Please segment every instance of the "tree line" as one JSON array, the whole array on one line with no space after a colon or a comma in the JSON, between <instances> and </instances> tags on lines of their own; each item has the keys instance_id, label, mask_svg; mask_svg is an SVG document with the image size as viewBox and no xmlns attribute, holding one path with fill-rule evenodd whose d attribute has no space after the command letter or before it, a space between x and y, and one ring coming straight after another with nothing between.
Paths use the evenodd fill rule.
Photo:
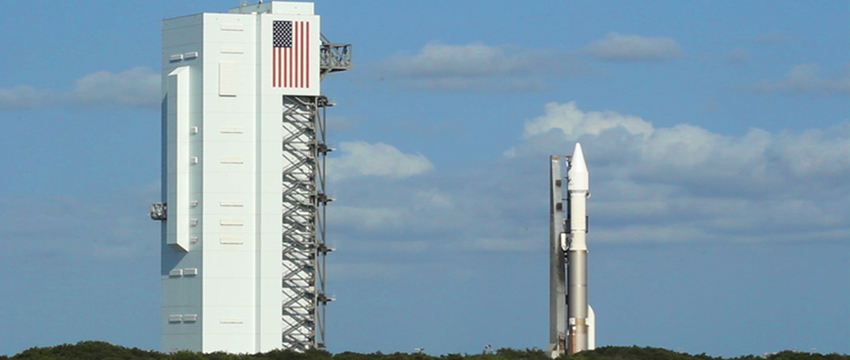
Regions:
<instances>
[{"instance_id":1,"label":"tree line","mask_svg":"<svg viewBox=\"0 0 850 360\"><path fill-rule=\"evenodd\" d=\"M479 354L451 354L436 356L420 353L403 353L399 352L386 354L379 352L366 354L351 352L344 352L335 354L322 350L309 350L302 353L286 350L274 350L266 353L250 354L232 354L220 352L202 354L188 351L168 353L124 347L100 341L85 341L75 344L66 344L49 347L34 347L12 356L0 355L0 360L19 359L62 360L550 360L544 351L536 348L521 350L505 348ZM607 346L569 356L563 356L557 360L763 360L850 360L850 355L784 351L765 356L747 355L727 359L700 354L693 355L659 348L631 346Z\"/></svg>"}]
</instances>

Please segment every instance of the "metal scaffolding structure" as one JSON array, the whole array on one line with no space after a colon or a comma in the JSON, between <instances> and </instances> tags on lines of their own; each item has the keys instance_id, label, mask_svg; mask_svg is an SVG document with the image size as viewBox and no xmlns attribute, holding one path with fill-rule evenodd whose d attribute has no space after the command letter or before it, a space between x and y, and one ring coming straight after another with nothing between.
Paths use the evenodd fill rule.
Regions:
<instances>
[{"instance_id":1,"label":"metal scaffolding structure","mask_svg":"<svg viewBox=\"0 0 850 360\"><path fill-rule=\"evenodd\" d=\"M325 123L324 110L329 104L324 96L283 96L283 122L284 138L282 144L285 168L282 173L282 196L283 218L282 287L284 302L282 306L282 318L284 325L282 332L282 348L302 351L312 347L324 347L324 308L329 299L325 294L325 256L329 250L325 241L325 208L330 200L325 192L325 156L330 149L325 144Z\"/></svg>"},{"instance_id":2,"label":"metal scaffolding structure","mask_svg":"<svg viewBox=\"0 0 850 360\"><path fill-rule=\"evenodd\" d=\"M301 351L311 348L325 348L325 309L328 302L333 300L325 293L326 279L326 254L331 251L326 242L326 206L332 199L326 194L326 156L330 150L326 141L326 108L335 105L324 96L283 96L283 109L282 124L284 136L282 145L285 168L282 173L282 240L283 244L282 263L284 270L282 277L282 290L284 297L282 308L282 348ZM350 44L333 44L323 36L320 59L322 79L328 73L351 69Z\"/></svg>"},{"instance_id":3,"label":"metal scaffolding structure","mask_svg":"<svg viewBox=\"0 0 850 360\"><path fill-rule=\"evenodd\" d=\"M321 78L323 79L328 73L349 70L352 66L352 61L351 44L335 44L323 35L321 35L322 43L320 52L321 72Z\"/></svg>"}]
</instances>

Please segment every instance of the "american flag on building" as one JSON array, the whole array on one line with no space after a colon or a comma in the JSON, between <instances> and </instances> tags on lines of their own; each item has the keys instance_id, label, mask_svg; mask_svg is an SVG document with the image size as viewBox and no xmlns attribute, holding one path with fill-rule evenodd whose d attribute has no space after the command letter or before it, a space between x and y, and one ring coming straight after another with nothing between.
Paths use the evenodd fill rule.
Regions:
<instances>
[{"instance_id":1,"label":"american flag on building","mask_svg":"<svg viewBox=\"0 0 850 360\"><path fill-rule=\"evenodd\" d=\"M310 88L310 50L309 21L273 21L273 41L272 86L284 88Z\"/></svg>"}]
</instances>

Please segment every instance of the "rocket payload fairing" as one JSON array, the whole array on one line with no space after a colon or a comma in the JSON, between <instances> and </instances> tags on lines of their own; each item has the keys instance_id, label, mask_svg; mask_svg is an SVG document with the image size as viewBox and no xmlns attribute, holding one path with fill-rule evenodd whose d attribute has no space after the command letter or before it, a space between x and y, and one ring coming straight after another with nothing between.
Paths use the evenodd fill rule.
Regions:
<instances>
[{"instance_id":1,"label":"rocket payload fairing","mask_svg":"<svg viewBox=\"0 0 850 360\"><path fill-rule=\"evenodd\" d=\"M566 157L568 166L566 188L568 217L564 221L563 190L563 176L561 170L561 156L552 156L550 160L551 193L550 216L550 343L546 351L553 359L565 353L572 354L595 348L595 316L587 301L587 248L586 237L588 221L586 209L586 203L589 196L589 175L582 150L581 145L577 143L572 156Z\"/></svg>"}]
</instances>

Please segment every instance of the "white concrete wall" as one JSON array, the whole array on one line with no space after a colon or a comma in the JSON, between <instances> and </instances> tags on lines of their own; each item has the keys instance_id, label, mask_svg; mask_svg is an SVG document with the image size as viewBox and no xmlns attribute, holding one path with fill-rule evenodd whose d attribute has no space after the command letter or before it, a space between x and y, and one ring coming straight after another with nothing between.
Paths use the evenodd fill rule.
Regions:
<instances>
[{"instance_id":1,"label":"white concrete wall","mask_svg":"<svg viewBox=\"0 0 850 360\"><path fill-rule=\"evenodd\" d=\"M163 58L162 63L165 128L164 140L166 153L163 171L167 173L163 186L169 208L162 248L162 347L166 352L181 349L201 350L200 326L203 321L201 297L201 260L200 241L192 242L193 238L200 239L200 206L192 206L192 200L199 200L195 194L201 189L202 163L192 164L192 158L200 156L200 135L191 130L202 122L202 109L200 79L203 69L198 58L190 57L201 50L201 33L202 27L199 16L186 16L163 23ZM199 275L189 276L182 275L186 269L199 269ZM187 315L196 315L195 321L184 321ZM193 227L191 219L197 219L198 224ZM186 113L177 117L177 111Z\"/></svg>"},{"instance_id":2,"label":"white concrete wall","mask_svg":"<svg viewBox=\"0 0 850 360\"><path fill-rule=\"evenodd\" d=\"M202 61L207 70L204 74L204 138L203 211L205 240L203 247L204 286L202 295L205 321L202 328L203 338L203 351L255 352L255 282L256 216L253 195L256 191L256 92L256 29L254 16L205 13L203 17L204 56Z\"/></svg>"}]
</instances>

